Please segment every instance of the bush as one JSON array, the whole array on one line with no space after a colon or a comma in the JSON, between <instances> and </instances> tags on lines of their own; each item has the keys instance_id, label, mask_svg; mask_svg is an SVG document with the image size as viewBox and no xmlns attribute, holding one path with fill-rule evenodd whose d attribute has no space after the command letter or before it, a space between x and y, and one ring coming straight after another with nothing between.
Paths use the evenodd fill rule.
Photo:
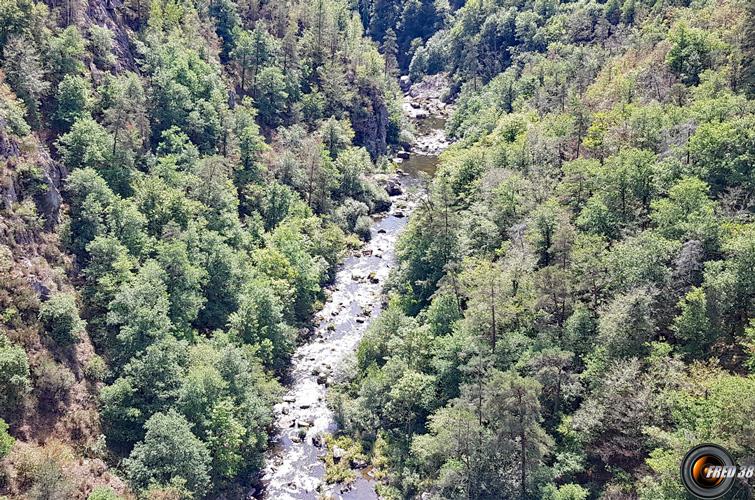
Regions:
<instances>
[{"instance_id":1,"label":"bush","mask_svg":"<svg viewBox=\"0 0 755 500\"><path fill-rule=\"evenodd\" d=\"M370 207L370 213L380 213L388 211L390 208L392 203L387 193L383 187L379 186L371 179L364 180L364 191L362 194L362 199Z\"/></svg>"},{"instance_id":2,"label":"bush","mask_svg":"<svg viewBox=\"0 0 755 500\"><path fill-rule=\"evenodd\" d=\"M39 318L43 325L46 333L49 337L59 345L64 346L70 346L80 340L80 335L84 330L86 323L79 316L78 309L73 295L68 293L58 293L52 297L40 307Z\"/></svg>"},{"instance_id":3,"label":"bush","mask_svg":"<svg viewBox=\"0 0 755 500\"><path fill-rule=\"evenodd\" d=\"M29 492L29 497L35 499L58 499L69 498L72 491L71 485L66 478L63 470L59 463L52 460L45 460L37 466L34 478L33 486Z\"/></svg>"},{"instance_id":4,"label":"bush","mask_svg":"<svg viewBox=\"0 0 755 500\"><path fill-rule=\"evenodd\" d=\"M4 420L0 419L0 459L4 458L9 453L15 442L15 440L8 432L8 425Z\"/></svg>"},{"instance_id":5,"label":"bush","mask_svg":"<svg viewBox=\"0 0 755 500\"><path fill-rule=\"evenodd\" d=\"M51 401L61 400L75 383L75 378L72 372L66 367L49 358L45 358L35 370L36 374L36 387L39 391L42 398Z\"/></svg>"},{"instance_id":6,"label":"bush","mask_svg":"<svg viewBox=\"0 0 755 500\"><path fill-rule=\"evenodd\" d=\"M360 237L363 241L369 241L371 238L371 234L370 229L372 225L373 221L369 216L363 215L358 218L355 224L353 232Z\"/></svg>"},{"instance_id":7,"label":"bush","mask_svg":"<svg viewBox=\"0 0 755 500\"><path fill-rule=\"evenodd\" d=\"M16 407L18 403L30 389L29 372L29 368L27 356L23 348L11 344L7 338L0 332L0 388L0 413L7 415L11 409Z\"/></svg>"},{"instance_id":8,"label":"bush","mask_svg":"<svg viewBox=\"0 0 755 500\"><path fill-rule=\"evenodd\" d=\"M353 232L359 217L367 215L369 210L366 204L349 198L345 200L342 206L338 207L335 212L335 221L342 230L347 233Z\"/></svg>"},{"instance_id":9,"label":"bush","mask_svg":"<svg viewBox=\"0 0 755 500\"><path fill-rule=\"evenodd\" d=\"M91 492L87 498L87 500L120 500L123 498L115 492L112 488L105 486L98 486Z\"/></svg>"},{"instance_id":10,"label":"bush","mask_svg":"<svg viewBox=\"0 0 755 500\"><path fill-rule=\"evenodd\" d=\"M108 375L108 368L102 357L95 354L87 361L84 367L84 375L90 380L94 382L103 382Z\"/></svg>"},{"instance_id":11,"label":"bush","mask_svg":"<svg viewBox=\"0 0 755 500\"><path fill-rule=\"evenodd\" d=\"M59 499L70 498L71 486L65 477L63 468L75 458L70 447L59 441L52 439L43 447L33 445L22 448L18 453L14 453L13 460L16 466L17 478L23 487L30 488L27 497L32 498Z\"/></svg>"}]
</instances>

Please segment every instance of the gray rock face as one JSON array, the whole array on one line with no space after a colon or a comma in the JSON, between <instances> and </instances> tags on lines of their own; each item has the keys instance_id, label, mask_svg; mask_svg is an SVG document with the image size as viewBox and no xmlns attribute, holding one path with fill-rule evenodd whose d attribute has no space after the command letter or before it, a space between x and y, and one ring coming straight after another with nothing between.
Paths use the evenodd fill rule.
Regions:
<instances>
[{"instance_id":1,"label":"gray rock face","mask_svg":"<svg viewBox=\"0 0 755 500\"><path fill-rule=\"evenodd\" d=\"M23 151L15 138L7 133L5 125L0 119L0 158L4 161L6 168L2 173L2 177L0 184L0 203L7 211L16 203L32 196L38 211L45 218L47 231L51 229L58 223L60 207L63 201L60 191L63 180L67 174L63 166L52 159L44 146L36 141L31 143L36 146L29 151ZM42 175L41 181L45 184L44 188L33 193L26 193L20 184L14 168L21 162L32 163L40 168Z\"/></svg>"},{"instance_id":2,"label":"gray rock face","mask_svg":"<svg viewBox=\"0 0 755 500\"><path fill-rule=\"evenodd\" d=\"M365 147L374 160L379 156L385 154L387 150L388 111L382 91L371 83L365 82L360 84L360 90L354 100L351 112L352 125L355 132L355 143Z\"/></svg>"},{"instance_id":3,"label":"gray rock face","mask_svg":"<svg viewBox=\"0 0 755 500\"><path fill-rule=\"evenodd\" d=\"M116 70L122 70L124 69L135 70L136 66L134 59L128 34L125 28L126 22L122 17L120 13L124 11L123 0L90 0L87 5L87 9L83 13L87 19L86 24L94 24L108 28L113 32L113 51L116 57Z\"/></svg>"}]
</instances>

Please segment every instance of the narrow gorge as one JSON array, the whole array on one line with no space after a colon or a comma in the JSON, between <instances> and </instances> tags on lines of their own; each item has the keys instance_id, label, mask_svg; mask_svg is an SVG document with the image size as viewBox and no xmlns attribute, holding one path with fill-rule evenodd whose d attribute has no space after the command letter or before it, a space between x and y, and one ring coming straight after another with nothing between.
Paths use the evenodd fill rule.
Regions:
<instances>
[{"instance_id":1,"label":"narrow gorge","mask_svg":"<svg viewBox=\"0 0 755 500\"><path fill-rule=\"evenodd\" d=\"M324 306L315 318L316 327L311 337L296 349L289 374L286 394L275 408L277 433L273 438L263 477L263 499L313 499L319 494L338 493L343 498L365 499L376 498L371 475L365 464L353 464L364 471L351 485L326 484L323 458L326 452L325 436L338 430L333 413L327 403L328 386L345 376L344 366L353 355L362 336L384 305L383 285L396 263L395 245L415 207L424 193L424 183L434 173L440 154L449 144L443 129L448 111L441 99L445 83L442 78L436 77L410 86L405 84L403 111L416 130L414 141L392 159L397 168L393 174L374 174L375 180L384 185L392 203L389 211L374 217L370 241L347 257L339 269Z\"/></svg>"}]
</instances>

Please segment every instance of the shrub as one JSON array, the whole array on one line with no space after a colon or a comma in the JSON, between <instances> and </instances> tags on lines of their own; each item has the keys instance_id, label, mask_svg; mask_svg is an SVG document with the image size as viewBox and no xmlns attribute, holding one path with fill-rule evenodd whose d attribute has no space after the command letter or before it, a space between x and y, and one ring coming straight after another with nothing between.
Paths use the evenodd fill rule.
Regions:
<instances>
[{"instance_id":1,"label":"shrub","mask_svg":"<svg viewBox=\"0 0 755 500\"><path fill-rule=\"evenodd\" d=\"M372 225L373 221L369 216L364 215L357 218L354 228L354 233L361 239L368 242L371 238L371 234L370 229Z\"/></svg>"},{"instance_id":2,"label":"shrub","mask_svg":"<svg viewBox=\"0 0 755 500\"><path fill-rule=\"evenodd\" d=\"M80 340L80 335L83 331L86 325L85 321L80 319L74 296L68 293L58 293L52 297L40 307L39 318L43 325L46 333L53 341L62 346L68 346Z\"/></svg>"},{"instance_id":3,"label":"shrub","mask_svg":"<svg viewBox=\"0 0 755 500\"><path fill-rule=\"evenodd\" d=\"M27 497L32 498L59 499L70 498L71 486L65 477L64 469L74 458L71 448L59 441L52 439L43 447L33 445L24 447L14 454L13 460L16 466L17 478L23 487L30 488Z\"/></svg>"},{"instance_id":4,"label":"shrub","mask_svg":"<svg viewBox=\"0 0 755 500\"><path fill-rule=\"evenodd\" d=\"M98 486L91 492L87 498L87 500L120 500L123 498L115 492L112 488L105 486Z\"/></svg>"},{"instance_id":5,"label":"shrub","mask_svg":"<svg viewBox=\"0 0 755 500\"><path fill-rule=\"evenodd\" d=\"M4 458L9 453L15 442L14 438L8 433L8 425L4 420L0 419L0 459Z\"/></svg>"},{"instance_id":6,"label":"shrub","mask_svg":"<svg viewBox=\"0 0 755 500\"><path fill-rule=\"evenodd\" d=\"M0 411L3 415L7 415L12 407L13 409L30 389L29 372L29 368L27 356L23 348L14 345L0 332L0 388Z\"/></svg>"},{"instance_id":7,"label":"shrub","mask_svg":"<svg viewBox=\"0 0 755 500\"><path fill-rule=\"evenodd\" d=\"M102 357L95 354L85 363L84 370L85 376L93 382L101 382L108 376L108 368Z\"/></svg>"},{"instance_id":8,"label":"shrub","mask_svg":"<svg viewBox=\"0 0 755 500\"><path fill-rule=\"evenodd\" d=\"M359 218L368 214L369 210L366 204L352 199L346 199L343 204L343 205L337 208L335 214L335 222L347 233L354 232L356 224Z\"/></svg>"},{"instance_id":9,"label":"shrub","mask_svg":"<svg viewBox=\"0 0 755 500\"><path fill-rule=\"evenodd\" d=\"M62 399L75 382L75 378L72 372L66 367L49 358L45 358L35 370L36 374L36 387L39 391L42 398L52 401Z\"/></svg>"},{"instance_id":10,"label":"shrub","mask_svg":"<svg viewBox=\"0 0 755 500\"><path fill-rule=\"evenodd\" d=\"M70 483L68 481L60 464L53 460L44 460L37 466L34 478L33 485L29 493L29 497L36 499L57 499L70 498L70 494L72 490Z\"/></svg>"}]
</instances>

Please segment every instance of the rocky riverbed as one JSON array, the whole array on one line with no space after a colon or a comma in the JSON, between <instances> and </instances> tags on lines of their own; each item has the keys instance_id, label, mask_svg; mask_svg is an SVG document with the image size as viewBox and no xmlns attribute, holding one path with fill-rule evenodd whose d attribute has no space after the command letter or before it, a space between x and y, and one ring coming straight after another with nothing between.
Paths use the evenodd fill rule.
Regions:
<instances>
[{"instance_id":1,"label":"rocky riverbed","mask_svg":"<svg viewBox=\"0 0 755 500\"><path fill-rule=\"evenodd\" d=\"M395 244L416 204L420 172L430 175L434 172L438 154L449 145L442 128L449 109L441 101L442 92L438 88L438 81L414 85L406 89L403 108L419 132L409 149L397 154L398 169L395 174L382 175L376 178L385 188L392 202L391 208L387 213L376 216L369 243L346 259L339 269L325 305L315 318L316 329L311 337L295 351L286 392L281 402L275 406L277 433L273 439L262 480L264 498L279 500L290 499L314 499L319 497L350 498L362 500L377 498L372 481L367 477L361 477L349 485L327 485L324 481L325 468L322 458L326 453L323 436L336 430L333 414L326 404L327 387L340 377L345 361L352 355L369 324L381 311L383 298L382 286L395 262Z\"/></svg>"}]
</instances>

